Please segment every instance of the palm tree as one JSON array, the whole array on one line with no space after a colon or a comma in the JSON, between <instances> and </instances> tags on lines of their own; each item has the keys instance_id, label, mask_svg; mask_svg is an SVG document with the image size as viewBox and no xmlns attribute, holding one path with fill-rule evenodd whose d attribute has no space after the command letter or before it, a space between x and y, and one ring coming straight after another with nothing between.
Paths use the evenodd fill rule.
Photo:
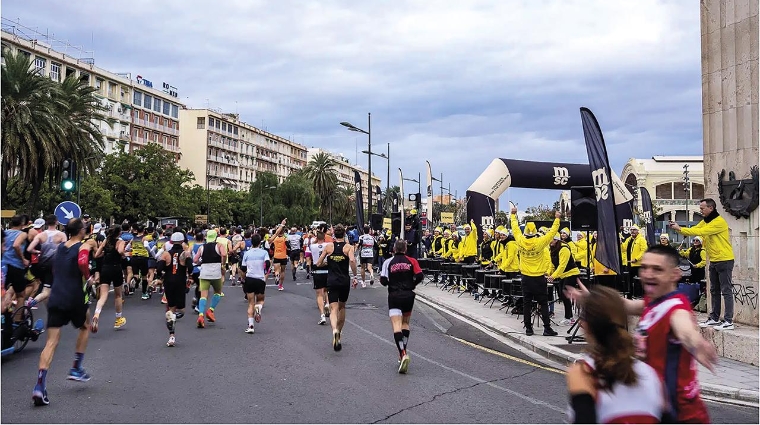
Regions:
<instances>
[{"instance_id":1,"label":"palm tree","mask_svg":"<svg viewBox=\"0 0 760 425\"><path fill-rule=\"evenodd\" d=\"M312 158L304 169L304 173L312 182L312 186L317 197L320 207L320 212L324 218L329 214L330 208L330 200L332 196L334 203L336 201L334 197L338 183L336 173L334 169L336 162L328 153L320 152L312 157Z\"/></svg>"}]
</instances>

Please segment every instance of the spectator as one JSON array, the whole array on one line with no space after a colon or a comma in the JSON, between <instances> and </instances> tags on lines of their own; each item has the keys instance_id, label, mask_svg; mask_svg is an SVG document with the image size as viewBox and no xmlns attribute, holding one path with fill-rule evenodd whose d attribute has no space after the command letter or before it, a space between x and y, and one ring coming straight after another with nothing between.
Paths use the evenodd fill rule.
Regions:
<instances>
[{"instance_id":1,"label":"spectator","mask_svg":"<svg viewBox=\"0 0 760 425\"><path fill-rule=\"evenodd\" d=\"M709 276L711 300L711 312L707 321L700 323L700 327L712 326L717 330L734 330L733 318L734 310L734 299L732 283L732 272L734 264L734 255L730 240L728 223L719 214L716 209L716 203L712 198L701 199L699 206L700 214L705 218L692 228L682 228L675 222L670 221L670 227L677 232L685 236L698 236L702 238L709 262ZM725 312L722 320L720 320L721 308L721 294L725 305Z\"/></svg>"}]
</instances>

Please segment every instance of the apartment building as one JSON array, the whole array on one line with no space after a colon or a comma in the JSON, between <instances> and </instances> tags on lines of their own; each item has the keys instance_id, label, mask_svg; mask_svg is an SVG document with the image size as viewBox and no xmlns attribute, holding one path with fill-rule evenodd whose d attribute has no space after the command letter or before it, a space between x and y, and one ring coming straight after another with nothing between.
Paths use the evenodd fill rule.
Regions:
<instances>
[{"instance_id":1,"label":"apartment building","mask_svg":"<svg viewBox=\"0 0 760 425\"><path fill-rule=\"evenodd\" d=\"M225 113L219 110L207 109L185 109L180 111L180 136L183 148L183 154L179 165L194 172L195 183L216 190L227 188L238 190L247 190L255 179L258 172L270 172L276 175L281 183L293 172L306 166L306 147L240 121L238 114Z\"/></svg>"},{"instance_id":2,"label":"apartment building","mask_svg":"<svg viewBox=\"0 0 760 425\"><path fill-rule=\"evenodd\" d=\"M19 51L32 59L32 65L38 74L60 83L66 78L73 75L96 89L95 94L106 109L105 116L116 121L111 127L105 120L98 123L104 138L104 153L108 154L120 151L131 152L151 141L158 143L179 158L178 122L179 110L184 107L177 99L177 90L158 90L152 87L152 83L140 76L133 80L131 74L117 74L95 66L92 52L88 52L19 24L3 20L1 35L3 55ZM65 50L65 54L56 49Z\"/></svg>"},{"instance_id":3,"label":"apartment building","mask_svg":"<svg viewBox=\"0 0 760 425\"><path fill-rule=\"evenodd\" d=\"M354 185L354 171L358 171L362 181L362 187L364 206L366 212L367 210L369 191L370 187L380 186L382 180L377 176L372 174L372 184L368 184L368 171L356 165L354 165L341 153L336 154L321 148L312 147L308 149L307 157L309 161L314 156L321 153L325 153L331 156L336 161L335 171L339 183L353 187ZM377 198L373 192L373 205L376 205Z\"/></svg>"}]
</instances>

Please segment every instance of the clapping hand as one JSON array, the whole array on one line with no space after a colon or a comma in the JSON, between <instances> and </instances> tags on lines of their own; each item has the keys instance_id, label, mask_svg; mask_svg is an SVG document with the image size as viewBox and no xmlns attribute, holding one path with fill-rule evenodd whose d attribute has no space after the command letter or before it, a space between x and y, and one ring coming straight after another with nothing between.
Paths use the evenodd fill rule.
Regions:
<instances>
[{"instance_id":1,"label":"clapping hand","mask_svg":"<svg viewBox=\"0 0 760 425\"><path fill-rule=\"evenodd\" d=\"M585 298L589 293L588 289L583 284L580 279L577 279L577 283L578 287L577 288L569 285L565 285L564 292L567 297L573 301L578 302Z\"/></svg>"}]
</instances>

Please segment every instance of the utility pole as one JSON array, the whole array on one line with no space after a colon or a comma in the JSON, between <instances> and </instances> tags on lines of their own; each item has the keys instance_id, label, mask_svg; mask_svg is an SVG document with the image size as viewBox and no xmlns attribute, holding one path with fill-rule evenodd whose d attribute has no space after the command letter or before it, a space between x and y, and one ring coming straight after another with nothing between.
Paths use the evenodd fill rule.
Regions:
<instances>
[{"instance_id":1,"label":"utility pole","mask_svg":"<svg viewBox=\"0 0 760 425\"><path fill-rule=\"evenodd\" d=\"M683 169L684 169L683 176L683 182L684 190L686 194L685 209L686 216L685 217L685 226L689 226L689 211L688 207L691 196L690 189L689 170L688 172L689 164L684 164ZM686 237L684 235L684 240Z\"/></svg>"}]
</instances>

